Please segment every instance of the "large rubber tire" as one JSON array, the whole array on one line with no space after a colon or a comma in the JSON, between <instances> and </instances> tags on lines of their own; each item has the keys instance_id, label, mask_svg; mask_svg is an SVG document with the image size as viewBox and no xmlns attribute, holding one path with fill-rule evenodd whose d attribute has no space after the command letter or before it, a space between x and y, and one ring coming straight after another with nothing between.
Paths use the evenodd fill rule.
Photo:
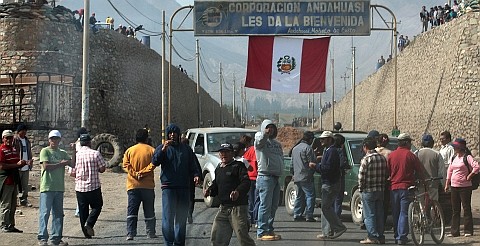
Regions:
<instances>
[{"instance_id":1,"label":"large rubber tire","mask_svg":"<svg viewBox=\"0 0 480 246\"><path fill-rule=\"evenodd\" d=\"M423 224L423 220L420 205L418 202L413 202L409 204L408 213L408 218L409 228L412 240L413 241L415 245L423 245L424 241L424 236L425 232Z\"/></svg>"},{"instance_id":2,"label":"large rubber tire","mask_svg":"<svg viewBox=\"0 0 480 246\"><path fill-rule=\"evenodd\" d=\"M433 240L436 244L440 244L443 242L445 235L445 221L443 211L441 207L439 202L437 201L432 200L432 205L430 211L431 224L430 233Z\"/></svg>"},{"instance_id":3,"label":"large rubber tire","mask_svg":"<svg viewBox=\"0 0 480 246\"><path fill-rule=\"evenodd\" d=\"M104 133L95 136L92 140L92 149L99 150L102 155L107 163L107 167L114 167L118 165L122 162L124 151L123 145L121 145L118 139L115 135Z\"/></svg>"},{"instance_id":4,"label":"large rubber tire","mask_svg":"<svg viewBox=\"0 0 480 246\"><path fill-rule=\"evenodd\" d=\"M363 206L361 196L361 194L357 188L353 194L350 205L352 221L357 225L359 225L363 224Z\"/></svg>"},{"instance_id":5,"label":"large rubber tire","mask_svg":"<svg viewBox=\"0 0 480 246\"><path fill-rule=\"evenodd\" d=\"M292 180L287 186L286 191L285 189L285 194L284 198L285 202L285 207L288 215L292 216L294 215L294 204L296 199L297 191L297 187Z\"/></svg>"},{"instance_id":6,"label":"large rubber tire","mask_svg":"<svg viewBox=\"0 0 480 246\"><path fill-rule=\"evenodd\" d=\"M217 197L213 197L209 196L208 197L204 197L204 202L207 208L208 207L219 207L220 203ZM205 176L203 183L203 190L205 190L211 186L213 182L213 180L210 173L207 173Z\"/></svg>"}]
</instances>

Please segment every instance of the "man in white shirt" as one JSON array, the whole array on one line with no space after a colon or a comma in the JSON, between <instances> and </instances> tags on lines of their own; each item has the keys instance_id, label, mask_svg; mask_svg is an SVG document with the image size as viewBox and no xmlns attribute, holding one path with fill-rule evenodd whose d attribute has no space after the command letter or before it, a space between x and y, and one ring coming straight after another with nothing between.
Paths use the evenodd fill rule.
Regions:
<instances>
[{"instance_id":1,"label":"man in white shirt","mask_svg":"<svg viewBox=\"0 0 480 246\"><path fill-rule=\"evenodd\" d=\"M441 143L441 146L439 151L444 161L445 168L444 173L444 179L446 175L446 170L448 169L449 163L454 155L454 149L449 143L451 142L452 136L451 138L451 133L448 131L444 131L440 133L440 135L439 139Z\"/></svg>"},{"instance_id":2,"label":"man in white shirt","mask_svg":"<svg viewBox=\"0 0 480 246\"><path fill-rule=\"evenodd\" d=\"M20 182L22 189L22 194L20 197L20 205L23 206L30 207L33 205L28 202L28 192L30 188L28 185L29 181L29 171L32 169L33 161L31 149L31 143L26 135L27 131L26 125L20 124L16 129L17 134L14 138L14 148L18 151L20 156L20 160L25 160L28 164L19 169L20 178Z\"/></svg>"}]
</instances>

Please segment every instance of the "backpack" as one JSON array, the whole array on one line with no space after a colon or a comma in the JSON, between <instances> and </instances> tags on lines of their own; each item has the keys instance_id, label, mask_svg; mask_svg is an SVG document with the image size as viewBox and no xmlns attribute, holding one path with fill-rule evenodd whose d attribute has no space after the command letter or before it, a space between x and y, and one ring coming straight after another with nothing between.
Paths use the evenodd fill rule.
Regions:
<instances>
[{"instance_id":1,"label":"backpack","mask_svg":"<svg viewBox=\"0 0 480 246\"><path fill-rule=\"evenodd\" d=\"M479 174L475 174L472 178L471 180L472 184L472 190L474 190L478 189L480 182L480 176ZM471 172L469 163L468 162L467 157L471 154L466 153L463 157L463 162L467 168L469 174ZM451 161L452 163L455 157L456 156L453 156Z\"/></svg>"}]
</instances>

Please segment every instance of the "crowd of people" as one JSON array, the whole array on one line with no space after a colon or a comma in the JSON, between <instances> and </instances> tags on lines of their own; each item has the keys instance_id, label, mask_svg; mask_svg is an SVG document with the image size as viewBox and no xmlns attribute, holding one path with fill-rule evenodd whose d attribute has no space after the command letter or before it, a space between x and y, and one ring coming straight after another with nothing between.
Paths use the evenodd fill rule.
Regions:
<instances>
[{"instance_id":1,"label":"crowd of people","mask_svg":"<svg viewBox=\"0 0 480 246\"><path fill-rule=\"evenodd\" d=\"M459 10L459 4L455 0L451 7L447 2L443 7L439 5L440 6L433 6L427 11L426 6L422 6L420 13L420 20L422 24L422 33L428 30L429 23L431 29L441 25L457 17Z\"/></svg>"},{"instance_id":2,"label":"crowd of people","mask_svg":"<svg viewBox=\"0 0 480 246\"><path fill-rule=\"evenodd\" d=\"M450 192L452 208L452 222L449 237L460 237L460 209L464 209L463 236L468 237L474 234L471 206L472 178L480 172L480 167L468 150L465 139L458 138L453 141L449 132L445 131L440 134L441 147L439 151L433 149L434 140L432 135L426 134L421 139L422 147L413 154L411 150L412 138L405 132L398 136L398 148L392 151L387 148L389 141L388 135L372 130L362 144L364 155L361 161L358 177L358 186L362 197L364 225L368 235L359 243L366 244L385 244L385 222L390 206L396 244L403 245L408 243L408 222L407 211L411 198L409 187L419 180L434 177L445 177L444 190ZM275 232L274 223L280 197L280 180L284 167L282 144L276 138L278 129L272 121L264 119L252 142L252 137L245 135L236 144L222 143L219 147L220 162L215 171L215 179L210 187L204 190L204 196L218 197L220 208L214 219L211 234L212 245L228 245L234 232L241 245L256 245L249 233L250 227L256 225L256 240L267 241L281 240L282 236ZM156 238L155 195L154 168L161 166L160 182L162 189L162 234L166 245L185 245L186 224L194 222L192 218L195 186L199 184L202 178L200 164L178 126L171 124L166 129L167 140L156 148L148 145L149 133L147 129L139 129L136 134L136 144L126 150L122 164L127 173L126 186L128 201L126 224L127 240L134 240L137 235L138 209L143 206L147 238ZM101 213L103 204L100 176L106 169L106 163L99 151L91 149L92 139L84 127L78 131L78 140L69 146L75 149L73 159L59 144L63 136L57 129L48 133L48 146L40 151L41 179L40 184L38 245L69 245L63 239L65 167L70 167L69 175L75 178L75 188L79 213L80 228L86 239L95 236L95 224ZM321 233L316 237L320 240L334 240L347 231L340 217L345 185L345 175L349 167L345 146L345 138L340 134L324 130L316 143L313 132L305 131L303 136L291 151L293 179L298 191L294 206L294 221L314 222L315 193L314 174L321 173ZM3 130L0 151L0 220L2 233L22 233L15 225L15 212L18 198L21 206L32 206L28 201L28 173L33 163L30 142L26 136L27 126L19 125L15 134L12 130ZM427 191L433 200L439 200L438 193L441 183L437 182L430 185ZM50 215L52 224L50 234L47 229Z\"/></svg>"}]
</instances>

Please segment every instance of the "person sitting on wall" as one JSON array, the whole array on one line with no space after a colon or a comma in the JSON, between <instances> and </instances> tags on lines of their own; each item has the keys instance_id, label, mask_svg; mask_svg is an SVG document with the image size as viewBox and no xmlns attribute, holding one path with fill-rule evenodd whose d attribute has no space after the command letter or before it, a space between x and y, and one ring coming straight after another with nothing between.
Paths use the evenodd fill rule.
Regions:
<instances>
[{"instance_id":1,"label":"person sitting on wall","mask_svg":"<svg viewBox=\"0 0 480 246\"><path fill-rule=\"evenodd\" d=\"M97 21L95 17L95 13L92 13L92 14L89 19L89 23L93 33L97 33L98 31L97 27L96 26Z\"/></svg>"}]
</instances>

